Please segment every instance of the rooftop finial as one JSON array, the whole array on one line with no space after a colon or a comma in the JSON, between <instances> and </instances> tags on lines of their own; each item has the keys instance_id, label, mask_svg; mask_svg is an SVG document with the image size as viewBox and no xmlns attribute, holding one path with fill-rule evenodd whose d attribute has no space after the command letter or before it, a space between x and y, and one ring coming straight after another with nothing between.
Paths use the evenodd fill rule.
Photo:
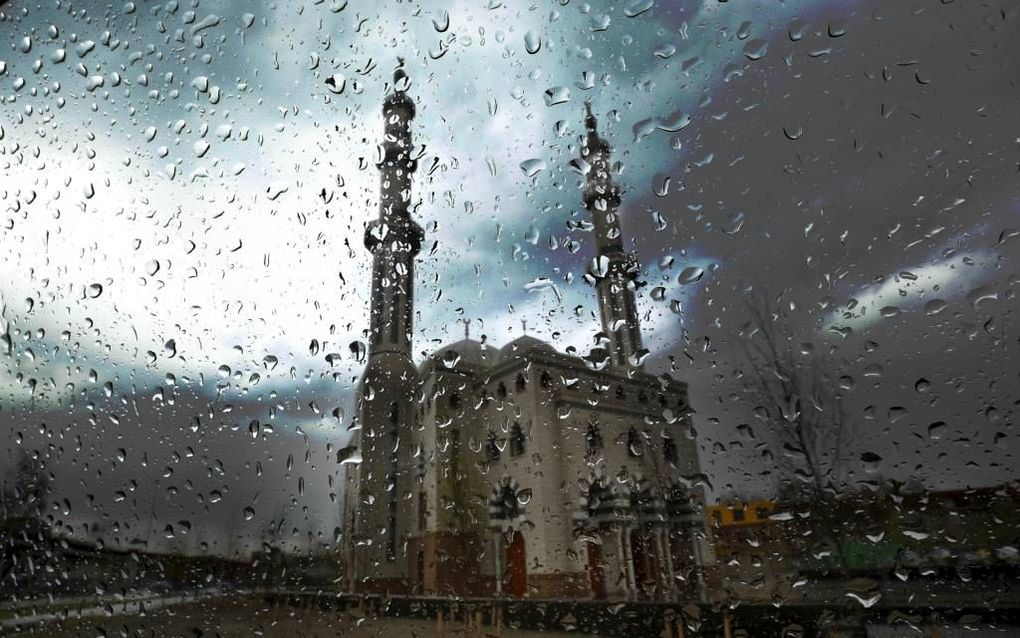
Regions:
<instances>
[{"instance_id":1,"label":"rooftop finial","mask_svg":"<svg viewBox=\"0 0 1020 638\"><path fill-rule=\"evenodd\" d=\"M597 131L597 121L592 111L590 100L585 100L584 104L585 110L585 120L587 129L591 132L596 133Z\"/></svg>"},{"instance_id":2,"label":"rooftop finial","mask_svg":"<svg viewBox=\"0 0 1020 638\"><path fill-rule=\"evenodd\" d=\"M461 320L464 326L464 336L465 340L470 339L470 325L472 320L469 318L462 318Z\"/></svg>"},{"instance_id":3,"label":"rooftop finial","mask_svg":"<svg viewBox=\"0 0 1020 638\"><path fill-rule=\"evenodd\" d=\"M403 90L403 86L407 81L407 75L404 69L404 58L397 56L397 65L394 71L393 80L394 90L401 91Z\"/></svg>"}]
</instances>

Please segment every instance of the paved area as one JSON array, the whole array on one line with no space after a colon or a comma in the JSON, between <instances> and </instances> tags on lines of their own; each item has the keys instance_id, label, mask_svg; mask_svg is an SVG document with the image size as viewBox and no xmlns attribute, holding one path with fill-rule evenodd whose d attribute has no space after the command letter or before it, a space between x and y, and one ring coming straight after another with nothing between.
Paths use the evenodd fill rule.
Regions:
<instances>
[{"instance_id":1,"label":"paved area","mask_svg":"<svg viewBox=\"0 0 1020 638\"><path fill-rule=\"evenodd\" d=\"M583 637L579 633L560 634L502 629L498 632L492 627L469 627L463 621L438 623L433 620L404 620L360 618L353 613L284 607L271 607L255 599L217 599L205 601L130 610L126 615L112 608L102 615L71 616L51 615L42 622L27 623L20 627L8 624L0 634L7 635L42 636L49 638L112 638L121 636L143 638L248 638L255 635L264 638L324 638L331 637L358 638L412 638L433 636L450 638L500 636L508 638L536 638L540 636L558 636Z\"/></svg>"}]
</instances>

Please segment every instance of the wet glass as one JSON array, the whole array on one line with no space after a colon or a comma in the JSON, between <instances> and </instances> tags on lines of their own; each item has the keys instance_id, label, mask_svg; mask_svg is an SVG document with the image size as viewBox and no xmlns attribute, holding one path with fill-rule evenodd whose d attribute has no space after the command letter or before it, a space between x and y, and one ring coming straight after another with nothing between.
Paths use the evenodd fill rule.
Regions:
<instances>
[{"instance_id":1,"label":"wet glass","mask_svg":"<svg viewBox=\"0 0 1020 638\"><path fill-rule=\"evenodd\" d=\"M0 1L0 634L55 636L217 635L230 636L416 635L787 636L1017 635L1020 631L1019 325L1018 72L1020 4L942 0L628 0L621 2L422 2L162 0L102 3Z\"/></svg>"}]
</instances>

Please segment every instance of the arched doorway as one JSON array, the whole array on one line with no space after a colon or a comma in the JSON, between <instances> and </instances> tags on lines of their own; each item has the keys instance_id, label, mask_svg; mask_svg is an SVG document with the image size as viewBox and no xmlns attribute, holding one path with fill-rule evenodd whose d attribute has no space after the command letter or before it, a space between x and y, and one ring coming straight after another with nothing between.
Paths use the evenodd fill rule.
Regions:
<instances>
[{"instance_id":1,"label":"arched doorway","mask_svg":"<svg viewBox=\"0 0 1020 638\"><path fill-rule=\"evenodd\" d=\"M605 594L602 557L601 547L598 543L590 542L586 544L587 548L587 568L591 593L596 598L602 598Z\"/></svg>"},{"instance_id":2,"label":"arched doorway","mask_svg":"<svg viewBox=\"0 0 1020 638\"><path fill-rule=\"evenodd\" d=\"M631 548L635 588L638 593L644 595L648 594L652 579L653 569L651 562L649 537L640 530L632 530L631 535Z\"/></svg>"},{"instance_id":3,"label":"arched doorway","mask_svg":"<svg viewBox=\"0 0 1020 638\"><path fill-rule=\"evenodd\" d=\"M512 597L522 597L526 594L527 586L527 563L525 541L521 532L515 531L506 549L506 593Z\"/></svg>"}]
</instances>

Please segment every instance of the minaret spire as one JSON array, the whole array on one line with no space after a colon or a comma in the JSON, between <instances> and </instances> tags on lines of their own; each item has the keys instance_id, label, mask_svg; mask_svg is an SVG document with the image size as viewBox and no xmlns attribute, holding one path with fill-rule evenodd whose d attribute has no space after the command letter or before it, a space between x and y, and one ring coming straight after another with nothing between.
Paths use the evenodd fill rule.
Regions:
<instances>
[{"instance_id":1,"label":"minaret spire","mask_svg":"<svg viewBox=\"0 0 1020 638\"><path fill-rule=\"evenodd\" d=\"M413 452L417 433L417 409L421 391L421 378L411 357L413 322L414 262L424 236L422 229L411 217L412 176L418 166L412 155L410 124L415 114L415 105L405 92L411 84L401 61L393 74L393 84L383 103L384 137L379 149L380 199L378 217L367 225L364 244L372 254L372 276L368 360L358 388L358 420L361 427L353 434L351 446L361 451L362 462L350 469L346 497L352 525L347 537L348 570L353 588L369 591L407 591L406 549L415 518L411 502L404 497L411 493L415 481Z\"/></svg>"},{"instance_id":2,"label":"minaret spire","mask_svg":"<svg viewBox=\"0 0 1020 638\"><path fill-rule=\"evenodd\" d=\"M370 223L365 234L365 245L373 254L373 266L371 308L371 327L369 355L384 352L396 352L410 357L413 313L414 258L418 254L423 237L423 229L410 217L411 181L418 164L411 156L410 123L415 114L414 103L405 91L410 83L400 58L393 76L393 89L384 102L385 137L381 147L381 158L378 164L381 181L379 218Z\"/></svg>"},{"instance_id":3,"label":"minaret spire","mask_svg":"<svg viewBox=\"0 0 1020 638\"><path fill-rule=\"evenodd\" d=\"M618 366L638 366L642 357L643 349L634 291L634 281L640 269L636 256L624 250L618 215L621 199L619 187L613 181L609 164L611 149L607 141L599 136L596 119L589 102L585 101L586 134L582 142L581 157L589 165L583 196L585 206L592 215L595 228L597 255L592 262L588 273L596 282L602 328L609 341L609 354L611 363Z\"/></svg>"}]
</instances>

